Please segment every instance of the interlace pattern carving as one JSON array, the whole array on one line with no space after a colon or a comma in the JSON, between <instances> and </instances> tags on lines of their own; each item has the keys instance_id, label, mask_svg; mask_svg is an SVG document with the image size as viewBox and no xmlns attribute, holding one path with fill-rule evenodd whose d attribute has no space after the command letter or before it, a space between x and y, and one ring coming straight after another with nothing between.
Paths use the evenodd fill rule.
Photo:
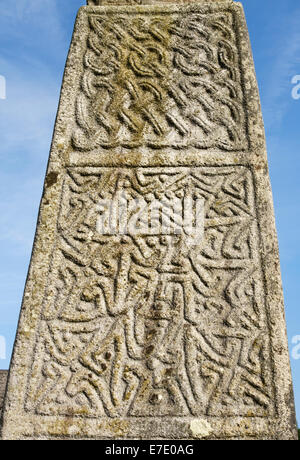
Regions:
<instances>
[{"instance_id":1,"label":"interlace pattern carving","mask_svg":"<svg viewBox=\"0 0 300 460\"><path fill-rule=\"evenodd\" d=\"M119 147L127 149L142 148L155 149L170 148L179 149L191 147L200 149L217 148L227 151L246 149L248 145L247 136L247 119L243 96L240 62L232 13L224 11L218 13L202 15L197 13L168 14L110 15L93 14L89 16L90 28L84 60L84 69L81 81L81 89L76 102L76 114L77 126L72 135L73 149L85 152L100 149L113 149Z\"/></svg>"},{"instance_id":2,"label":"interlace pattern carving","mask_svg":"<svg viewBox=\"0 0 300 460\"><path fill-rule=\"evenodd\" d=\"M100 168L69 168L63 185L61 212L58 221L58 233L44 299L43 312L37 337L34 362L27 393L26 410L45 415L83 415L89 417L106 417L215 415L268 416L273 409L273 396L270 353L268 339L262 271L258 248L259 244L252 173L246 166L226 167ZM181 197L187 191L205 202L205 223L204 238L196 248L187 248L183 235L102 235L97 232L97 204L105 191L112 196L124 189L134 198L167 200L173 195Z\"/></svg>"}]
</instances>

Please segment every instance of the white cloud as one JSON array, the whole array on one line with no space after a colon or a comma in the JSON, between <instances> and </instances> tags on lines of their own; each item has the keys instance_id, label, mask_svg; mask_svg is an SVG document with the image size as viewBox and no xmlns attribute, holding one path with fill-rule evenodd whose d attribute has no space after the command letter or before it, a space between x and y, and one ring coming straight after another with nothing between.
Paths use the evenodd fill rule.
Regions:
<instances>
[{"instance_id":1,"label":"white cloud","mask_svg":"<svg viewBox=\"0 0 300 460\"><path fill-rule=\"evenodd\" d=\"M293 76L300 73L300 33L299 29L300 19L300 9L298 8L285 17L281 25L285 31L279 35L285 39L273 50L276 57L270 78L265 88L263 100L265 107L265 120L267 120L267 127L270 128L281 123L290 105L294 102L292 98L292 91L293 87L291 81Z\"/></svg>"},{"instance_id":2,"label":"white cloud","mask_svg":"<svg viewBox=\"0 0 300 460\"><path fill-rule=\"evenodd\" d=\"M0 158L7 157L8 160L13 153L19 155L24 155L26 151L31 155L36 154L43 155L47 155L46 149L49 144L58 101L58 82L36 66L35 71L25 72L21 72L21 68L0 60L0 64L5 71L6 82L7 86L6 93L6 100L0 101L0 117L1 147Z\"/></svg>"},{"instance_id":3,"label":"white cloud","mask_svg":"<svg viewBox=\"0 0 300 460\"><path fill-rule=\"evenodd\" d=\"M7 156L12 157L12 153L24 151L44 155L49 153L44 151L49 146L58 100L64 60L67 53L68 43L64 29L61 23L60 14L57 0L18 0L9 2L5 0L1 6L0 40L3 46L0 56L0 74L6 78L6 101L0 101L1 160Z\"/></svg>"},{"instance_id":4,"label":"white cloud","mask_svg":"<svg viewBox=\"0 0 300 460\"><path fill-rule=\"evenodd\" d=\"M30 30L35 29L42 31L42 36L44 36L52 33L55 37L56 41L63 37L63 31L60 20L57 0L19 0L11 1L3 0L0 5L1 7L1 16L6 19L3 22L5 29L2 33L3 34L9 31L10 37L14 35L19 36L23 34L26 35L27 28L30 27Z\"/></svg>"},{"instance_id":5,"label":"white cloud","mask_svg":"<svg viewBox=\"0 0 300 460\"><path fill-rule=\"evenodd\" d=\"M0 74L6 78L6 100L0 100L0 159L1 163L0 182L0 239L2 258L4 264L3 256L9 257L9 253L17 258L19 254L27 255L31 248L39 202L42 191L42 185L48 158L58 101L64 61L68 46L64 29L61 25L59 11L56 0L17 0L2 2L1 7L0 41L5 42L0 57ZM59 55L59 66L56 60ZM2 265L3 270L8 268Z\"/></svg>"}]
</instances>

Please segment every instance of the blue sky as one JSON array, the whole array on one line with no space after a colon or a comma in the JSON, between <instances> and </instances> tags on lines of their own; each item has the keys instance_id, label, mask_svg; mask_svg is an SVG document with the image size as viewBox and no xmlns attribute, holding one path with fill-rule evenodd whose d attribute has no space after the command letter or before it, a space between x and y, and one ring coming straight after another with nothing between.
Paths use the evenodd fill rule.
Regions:
<instances>
[{"instance_id":1,"label":"blue sky","mask_svg":"<svg viewBox=\"0 0 300 460\"><path fill-rule=\"evenodd\" d=\"M0 352L0 368L8 368L32 246L37 216L58 102L63 72L77 10L85 0L0 0L0 74L6 78L7 94L6 100L0 99L0 263L0 336L5 336L7 343L7 359L3 359ZM292 98L292 77L300 74L300 3L296 0L243 0L252 44L266 131L271 179L273 192L280 251L288 335L291 354L298 355L292 338L300 335L299 287L300 283L300 240L299 236L300 218L300 138L299 133L300 101ZM298 418L300 424L300 360L291 356L291 360Z\"/></svg>"}]
</instances>

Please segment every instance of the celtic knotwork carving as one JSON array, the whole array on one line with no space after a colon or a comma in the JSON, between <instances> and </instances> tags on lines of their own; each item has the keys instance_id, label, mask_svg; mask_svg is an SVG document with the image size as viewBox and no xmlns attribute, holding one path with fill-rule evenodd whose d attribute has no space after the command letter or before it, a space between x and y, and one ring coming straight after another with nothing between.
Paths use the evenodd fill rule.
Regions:
<instances>
[{"instance_id":1,"label":"celtic knotwork carving","mask_svg":"<svg viewBox=\"0 0 300 460\"><path fill-rule=\"evenodd\" d=\"M215 147L224 150L244 150L247 146L247 127L236 39L232 22L232 13L224 12L203 16L193 13L179 16L174 14L122 16L94 14L89 16L90 28L84 60L84 69L81 81L81 90L76 102L77 129L73 132L73 145L75 149L86 152L96 149L131 148L146 147L153 149L170 147L176 149L190 147L205 149Z\"/></svg>"},{"instance_id":2,"label":"celtic knotwork carving","mask_svg":"<svg viewBox=\"0 0 300 460\"><path fill-rule=\"evenodd\" d=\"M69 168L63 187L62 204L58 224L58 235L53 255L36 344L35 358L27 392L26 409L39 414L54 415L84 415L88 417L208 415L240 415L265 416L271 414L273 394L270 351L266 332L268 328L265 306L263 278L258 248L258 233L252 172L245 166L230 167L100 168ZM173 196L182 197L186 192L205 201L204 239L192 250L187 249L182 235L101 234L97 233L98 203L103 197L103 190L113 199L120 190L135 198L168 200Z\"/></svg>"}]
</instances>

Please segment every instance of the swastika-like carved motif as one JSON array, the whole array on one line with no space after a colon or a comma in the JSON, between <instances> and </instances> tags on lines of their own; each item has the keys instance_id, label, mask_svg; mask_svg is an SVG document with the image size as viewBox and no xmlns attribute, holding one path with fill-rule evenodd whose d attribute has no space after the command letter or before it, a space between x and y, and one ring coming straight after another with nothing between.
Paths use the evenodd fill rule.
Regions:
<instances>
[{"instance_id":1,"label":"swastika-like carved motif","mask_svg":"<svg viewBox=\"0 0 300 460\"><path fill-rule=\"evenodd\" d=\"M262 272L260 259L253 179L251 170L243 166L228 167L100 168L68 168L63 187L61 209L57 224L58 234L53 255L36 344L34 364L29 379L26 403L26 410L45 415L84 415L88 417L109 417L211 415L249 415L263 417L273 413L273 390ZM98 203L105 190L112 199L121 189L134 198L169 200L174 195L181 197L187 192L205 201L204 238L192 248L185 245L185 235L104 235L97 232Z\"/></svg>"},{"instance_id":2,"label":"swastika-like carved motif","mask_svg":"<svg viewBox=\"0 0 300 460\"><path fill-rule=\"evenodd\" d=\"M84 68L81 79L81 89L76 102L76 118L77 124L72 137L73 149L86 152L97 149L113 149L119 147L127 149L142 148L154 149L171 148L177 149L191 147L200 149L217 148L227 151L246 149L248 145L247 136L247 118L242 89L242 78L233 14L227 10L204 15L198 13L134 14L109 15L90 14L89 19L90 28L84 60Z\"/></svg>"}]
</instances>

